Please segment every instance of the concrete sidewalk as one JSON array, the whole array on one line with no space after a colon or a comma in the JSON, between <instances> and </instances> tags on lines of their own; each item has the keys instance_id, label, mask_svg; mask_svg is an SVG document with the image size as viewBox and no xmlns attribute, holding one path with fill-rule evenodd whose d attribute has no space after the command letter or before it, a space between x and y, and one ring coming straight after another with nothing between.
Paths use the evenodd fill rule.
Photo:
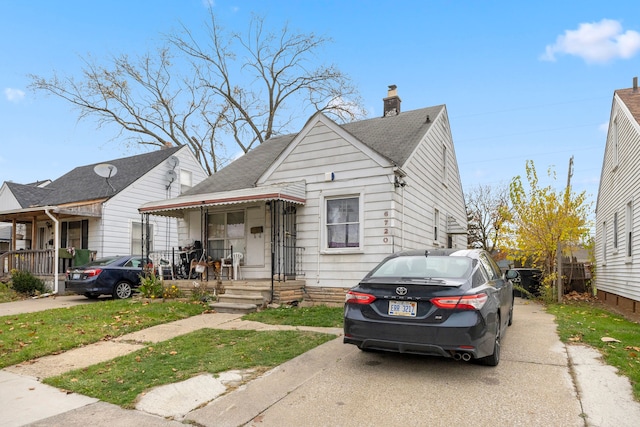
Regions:
<instances>
[{"instance_id":1,"label":"concrete sidewalk","mask_svg":"<svg viewBox=\"0 0 640 427\"><path fill-rule=\"evenodd\" d=\"M267 325L239 320L240 315L209 313L139 331L107 342L101 342L56 355L44 357L24 364L5 368L0 374L0 426L83 426L90 424L95 427L184 425L181 421L206 426L224 426L251 425L269 414L279 414L276 420L284 422L283 408L278 412L279 402L285 398L293 401L330 375L342 375L338 361L356 357L360 354L356 347L342 344L341 337L324 344L258 377L251 370L224 373L217 378L206 374L180 383L149 390L137 404L138 410L128 410L84 396L66 392L39 383L40 379L108 360L144 347L141 343L162 341L203 328L272 330L291 329L315 330L340 335L343 330L334 328L309 328ZM554 351L554 369L561 368L573 381L575 395L567 402L552 402L559 408L579 405L585 415L584 425L597 427L616 426L635 426L640 418L640 405L633 400L629 380L617 375L615 369L603 364L597 351L584 346L564 346L554 333L553 317L545 313L541 306L517 300L516 322L540 322L545 325L538 333L555 335L543 338L555 343L559 351ZM525 336L506 342L505 356L510 344L519 344ZM521 358L518 348L511 348L515 363ZM326 411L318 402L319 418ZM63 298L59 304L68 304ZM235 390L227 394L228 387Z\"/></svg>"}]
</instances>

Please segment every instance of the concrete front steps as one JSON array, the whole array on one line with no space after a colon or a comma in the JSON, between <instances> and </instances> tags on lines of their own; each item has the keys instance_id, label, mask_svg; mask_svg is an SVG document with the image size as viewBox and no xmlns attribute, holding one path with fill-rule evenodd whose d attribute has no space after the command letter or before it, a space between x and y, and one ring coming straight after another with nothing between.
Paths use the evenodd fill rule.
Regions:
<instances>
[{"instance_id":1,"label":"concrete front steps","mask_svg":"<svg viewBox=\"0 0 640 427\"><path fill-rule=\"evenodd\" d=\"M218 293L216 302L209 304L210 307L217 312L224 313L238 313L242 314L256 311L265 307L272 299L271 281L240 281L222 281L221 285L224 289L224 293ZM274 283L273 302L280 303L290 302L287 299L301 299L303 294L304 282L292 280L292 281Z\"/></svg>"}]
</instances>

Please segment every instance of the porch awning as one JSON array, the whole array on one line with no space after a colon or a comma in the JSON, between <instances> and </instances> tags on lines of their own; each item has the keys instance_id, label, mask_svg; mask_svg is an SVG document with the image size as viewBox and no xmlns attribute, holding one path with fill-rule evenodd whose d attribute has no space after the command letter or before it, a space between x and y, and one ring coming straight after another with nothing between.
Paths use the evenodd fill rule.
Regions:
<instances>
[{"instance_id":1,"label":"porch awning","mask_svg":"<svg viewBox=\"0 0 640 427\"><path fill-rule=\"evenodd\" d=\"M35 221L49 220L50 219L46 212L49 212L56 215L59 219L77 217L101 217L102 213L101 202L87 204L83 204L75 206L43 206L17 209L4 211L0 212L0 222L11 222L15 220L16 222L29 223Z\"/></svg>"},{"instance_id":2,"label":"porch awning","mask_svg":"<svg viewBox=\"0 0 640 427\"><path fill-rule=\"evenodd\" d=\"M237 204L261 201L277 200L281 200L303 205L306 203L306 184L304 180L299 182L248 188L230 191L213 193L209 193L181 196L176 198L151 202L146 203L139 208L139 212L163 216L182 217L184 210L204 207Z\"/></svg>"}]
</instances>

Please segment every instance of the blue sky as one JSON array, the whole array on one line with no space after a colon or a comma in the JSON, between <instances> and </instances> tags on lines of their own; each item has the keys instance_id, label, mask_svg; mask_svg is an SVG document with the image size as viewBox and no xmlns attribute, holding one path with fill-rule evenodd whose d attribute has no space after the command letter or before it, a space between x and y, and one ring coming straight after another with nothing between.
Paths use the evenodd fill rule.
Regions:
<instances>
[{"instance_id":1,"label":"blue sky","mask_svg":"<svg viewBox=\"0 0 640 427\"><path fill-rule=\"evenodd\" d=\"M479 184L500 185L523 173L526 159L533 159L542 182L549 166L556 168L558 188L565 186L569 157L574 156L573 188L596 197L613 91L632 86L632 78L640 74L640 15L635 1L571 1L515 2L511 1L339 1L117 0L101 1L71 0L0 0L0 180L26 183L60 176L73 168L142 152L142 148L125 144L113 128L97 129L94 120L78 120L78 111L60 99L28 90L29 74L49 77L55 72L61 75L78 75L82 66L81 57L105 58L125 53L132 56L152 50L162 43L162 35L176 31L182 23L198 32L206 22L208 6L212 6L220 25L236 31L246 30L252 13L265 16L266 25L277 31L287 22L293 30L324 35L334 40L323 49L317 61L336 64L359 88L371 117L379 116L388 85L397 84L403 111L442 104L447 106L464 190ZM305 116L292 131L297 131L304 124Z\"/></svg>"}]
</instances>

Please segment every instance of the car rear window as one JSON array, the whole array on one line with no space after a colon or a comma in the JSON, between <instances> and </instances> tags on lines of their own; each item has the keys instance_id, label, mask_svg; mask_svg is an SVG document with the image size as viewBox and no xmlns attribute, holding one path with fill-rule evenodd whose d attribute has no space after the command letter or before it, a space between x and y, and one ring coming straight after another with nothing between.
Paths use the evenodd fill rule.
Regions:
<instances>
[{"instance_id":1,"label":"car rear window","mask_svg":"<svg viewBox=\"0 0 640 427\"><path fill-rule=\"evenodd\" d=\"M89 266L103 266L108 265L113 263L117 260L121 258L119 257L108 257L104 258L101 258L87 264Z\"/></svg>"},{"instance_id":2,"label":"car rear window","mask_svg":"<svg viewBox=\"0 0 640 427\"><path fill-rule=\"evenodd\" d=\"M402 256L389 259L372 272L371 277L396 277L419 278L465 278L469 276L472 266L472 260L466 257L450 256Z\"/></svg>"}]
</instances>

